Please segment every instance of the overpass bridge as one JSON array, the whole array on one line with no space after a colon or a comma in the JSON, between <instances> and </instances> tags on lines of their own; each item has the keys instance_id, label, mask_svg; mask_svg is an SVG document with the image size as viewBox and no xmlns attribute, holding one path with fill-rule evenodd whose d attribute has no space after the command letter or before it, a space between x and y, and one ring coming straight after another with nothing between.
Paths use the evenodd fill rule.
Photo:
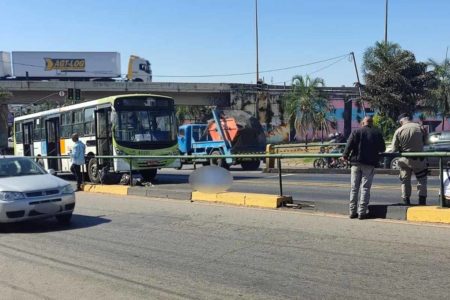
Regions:
<instances>
[{"instance_id":1,"label":"overpass bridge","mask_svg":"<svg viewBox=\"0 0 450 300\"><path fill-rule=\"evenodd\" d=\"M109 96L114 95L130 93L151 93L169 96L175 99L175 104L180 105L203 105L232 106L233 93L237 93L241 89L254 94L257 90L256 85L252 84L226 83L190 83L168 82L154 82L150 83L136 82L117 82L87 81L29 81L7 80L0 80L0 89L11 92L13 96L1 104L26 104L37 103L47 101L54 101L60 103L64 103L66 99L68 89L80 89L81 93L81 101L87 101ZM352 87L326 87L321 90L332 97L337 96L357 97L357 90ZM264 85L262 89L268 91L281 94L290 88L282 85ZM60 96L60 92L64 92L65 96Z\"/></svg>"},{"instance_id":2,"label":"overpass bridge","mask_svg":"<svg viewBox=\"0 0 450 300\"><path fill-rule=\"evenodd\" d=\"M186 83L164 82L143 83L141 82L112 82L90 81L27 81L5 80L0 82L0 89L7 90L14 95L2 104L27 104L51 101L63 103L66 99L68 89L80 89L81 93L81 101L86 101L114 95L130 93L151 93L169 96L174 98L177 105L206 105L229 106L231 88L230 84L220 83ZM64 92L65 95L61 96L60 92Z\"/></svg>"}]
</instances>

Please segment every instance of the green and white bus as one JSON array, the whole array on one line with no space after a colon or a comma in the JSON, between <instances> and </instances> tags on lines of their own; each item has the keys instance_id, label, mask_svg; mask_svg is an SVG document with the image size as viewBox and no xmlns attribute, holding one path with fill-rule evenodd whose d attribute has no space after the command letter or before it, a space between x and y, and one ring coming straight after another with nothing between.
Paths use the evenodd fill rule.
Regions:
<instances>
[{"instance_id":1,"label":"green and white bus","mask_svg":"<svg viewBox=\"0 0 450 300\"><path fill-rule=\"evenodd\" d=\"M106 159L96 158L97 155L108 155L112 156L121 155L167 155L178 154L177 145L177 127L175 115L174 100L170 97L148 94L129 94L109 97L62 107L18 117L14 119L14 154L20 156L61 156L68 155L73 146L71 138L72 133L78 133L81 141L86 144L86 167L90 180L95 183L100 182L99 170L105 167L114 172L130 172L130 159ZM158 168L167 167L178 167L179 160L169 159L133 159L131 169L140 172L146 180L152 179L156 174ZM66 159L50 158L44 160L45 168L54 170L58 172L70 172L70 160Z\"/></svg>"}]
</instances>

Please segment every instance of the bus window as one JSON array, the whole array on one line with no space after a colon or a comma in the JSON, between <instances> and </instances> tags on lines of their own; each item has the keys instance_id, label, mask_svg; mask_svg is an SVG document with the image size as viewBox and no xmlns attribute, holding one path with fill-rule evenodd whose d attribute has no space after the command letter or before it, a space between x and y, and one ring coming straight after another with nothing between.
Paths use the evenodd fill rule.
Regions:
<instances>
[{"instance_id":1,"label":"bus window","mask_svg":"<svg viewBox=\"0 0 450 300\"><path fill-rule=\"evenodd\" d=\"M72 114L71 112L61 113L61 138L70 138L73 132L72 127Z\"/></svg>"},{"instance_id":2,"label":"bus window","mask_svg":"<svg viewBox=\"0 0 450 300\"><path fill-rule=\"evenodd\" d=\"M16 122L15 125L15 137L16 143L21 143L23 142L22 127L22 123L20 122Z\"/></svg>"},{"instance_id":3,"label":"bus window","mask_svg":"<svg viewBox=\"0 0 450 300\"><path fill-rule=\"evenodd\" d=\"M33 136L34 141L40 141L42 140L44 136L43 132L44 128L44 123L42 119L43 118L37 118L34 122L34 131L33 129L34 138Z\"/></svg>"},{"instance_id":4,"label":"bus window","mask_svg":"<svg viewBox=\"0 0 450 300\"><path fill-rule=\"evenodd\" d=\"M73 112L73 124L72 133L78 133L79 136L83 136L84 132L83 127L84 129L83 116L83 112L81 109Z\"/></svg>"},{"instance_id":5,"label":"bus window","mask_svg":"<svg viewBox=\"0 0 450 300\"><path fill-rule=\"evenodd\" d=\"M95 125L94 118L95 108L86 108L84 111L84 135L94 135L95 133L94 127Z\"/></svg>"}]
</instances>

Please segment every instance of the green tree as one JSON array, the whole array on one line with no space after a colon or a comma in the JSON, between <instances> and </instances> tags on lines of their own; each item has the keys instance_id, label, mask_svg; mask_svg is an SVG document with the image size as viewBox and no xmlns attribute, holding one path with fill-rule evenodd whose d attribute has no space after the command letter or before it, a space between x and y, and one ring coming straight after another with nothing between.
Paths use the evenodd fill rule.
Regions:
<instances>
[{"instance_id":1,"label":"green tree","mask_svg":"<svg viewBox=\"0 0 450 300\"><path fill-rule=\"evenodd\" d=\"M396 43L391 43L377 42L374 46L367 49L364 54L363 61L363 73L365 81L363 100L368 101L373 108L382 115L395 120L400 113L414 113L417 109L418 105L422 104L429 94L429 90L433 85L434 81L434 77L432 72L427 71L427 64L416 61L414 54L410 51L404 50Z\"/></svg>"},{"instance_id":2,"label":"green tree","mask_svg":"<svg viewBox=\"0 0 450 300\"><path fill-rule=\"evenodd\" d=\"M204 122L205 117L209 111L207 107L203 106L181 105L177 105L176 108L176 116L179 123L180 124L184 123L185 121L198 122Z\"/></svg>"},{"instance_id":3,"label":"green tree","mask_svg":"<svg viewBox=\"0 0 450 300\"><path fill-rule=\"evenodd\" d=\"M390 118L380 114L376 114L373 118L374 124L374 126L378 128L381 132L385 140L391 140L395 131L398 127L398 124Z\"/></svg>"},{"instance_id":4,"label":"green tree","mask_svg":"<svg viewBox=\"0 0 450 300\"><path fill-rule=\"evenodd\" d=\"M313 135L319 130L329 133L330 125L333 121L331 114L334 109L326 97L325 97L320 93L319 88L325 86L323 79L319 78L312 78L308 76L295 75L292 80L292 87L289 93L286 94L283 100L284 104L284 110L288 117L289 122L295 129L296 134L301 133L307 140L307 132L312 129Z\"/></svg>"},{"instance_id":5,"label":"green tree","mask_svg":"<svg viewBox=\"0 0 450 300\"><path fill-rule=\"evenodd\" d=\"M445 122L446 118L450 117L450 61L447 57L441 64L431 59L428 62L428 64L432 69L435 75L436 81L436 86L431 91L430 96L425 105L429 108L433 115L440 115L442 118L442 130L444 130Z\"/></svg>"}]
</instances>

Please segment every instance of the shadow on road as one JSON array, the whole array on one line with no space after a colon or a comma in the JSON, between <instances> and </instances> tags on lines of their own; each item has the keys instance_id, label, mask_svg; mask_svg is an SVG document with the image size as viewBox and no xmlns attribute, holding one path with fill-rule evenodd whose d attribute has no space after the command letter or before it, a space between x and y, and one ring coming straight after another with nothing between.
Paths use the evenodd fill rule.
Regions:
<instances>
[{"instance_id":1,"label":"shadow on road","mask_svg":"<svg viewBox=\"0 0 450 300\"><path fill-rule=\"evenodd\" d=\"M87 228L111 222L111 220L107 219L102 216L89 216L85 215L73 214L71 223L68 225L62 225L57 222L55 218L44 219L40 220L36 220L14 223L8 223L0 224L0 233L41 233L58 231L73 230Z\"/></svg>"}]
</instances>

